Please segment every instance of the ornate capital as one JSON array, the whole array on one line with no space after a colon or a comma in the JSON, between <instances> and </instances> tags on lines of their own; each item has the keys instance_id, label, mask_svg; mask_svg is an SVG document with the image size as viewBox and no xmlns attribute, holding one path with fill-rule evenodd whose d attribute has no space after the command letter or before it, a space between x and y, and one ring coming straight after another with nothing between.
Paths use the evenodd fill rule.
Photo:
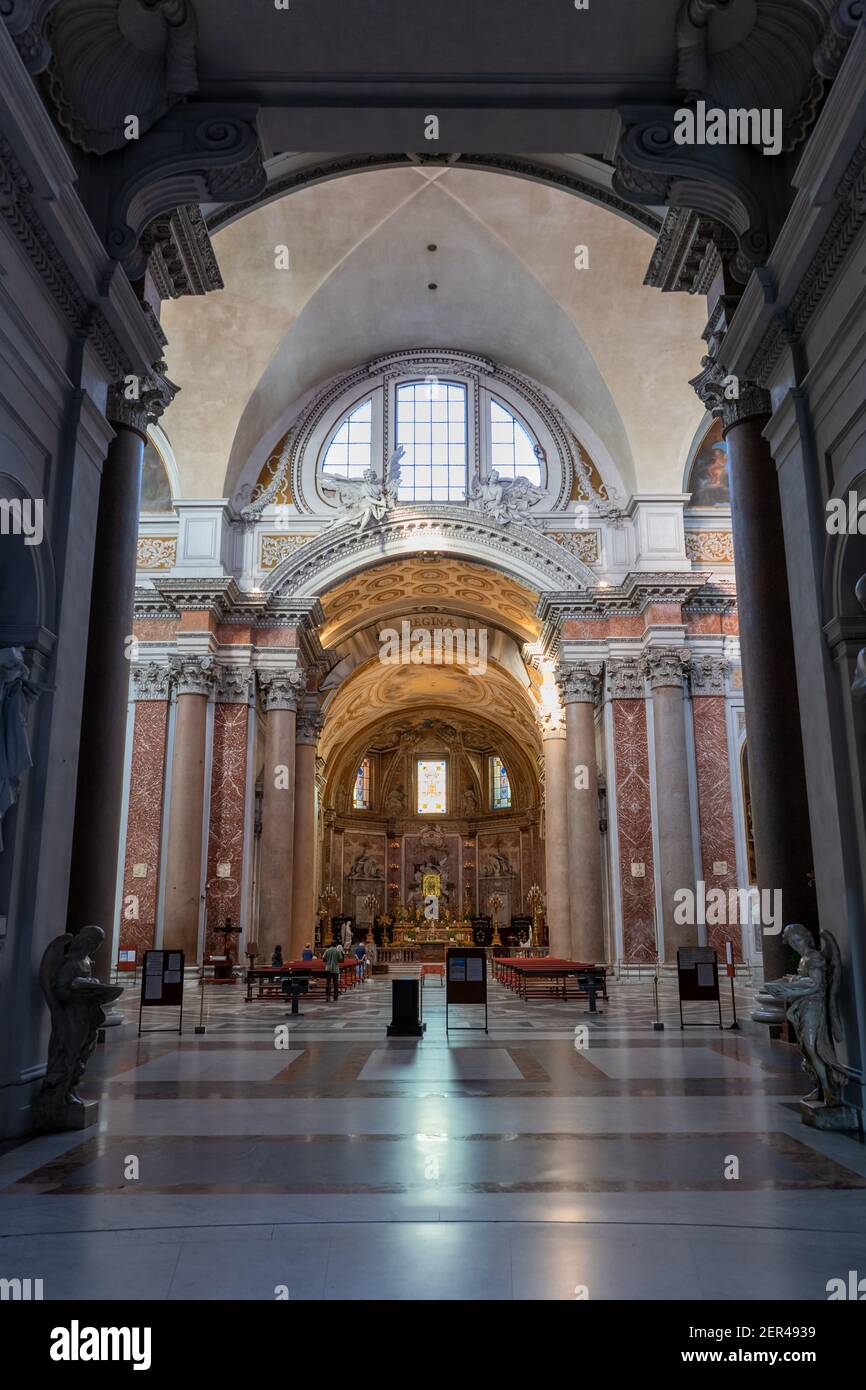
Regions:
<instances>
[{"instance_id":1,"label":"ornate capital","mask_svg":"<svg viewBox=\"0 0 866 1390\"><path fill-rule=\"evenodd\" d=\"M595 705L598 701L600 695L603 666L601 662L566 664L558 666L556 673L556 680L562 704L579 703L589 703Z\"/></svg>"},{"instance_id":2,"label":"ornate capital","mask_svg":"<svg viewBox=\"0 0 866 1390\"><path fill-rule=\"evenodd\" d=\"M689 655L685 650L676 648L656 648L648 651L642 658L641 667L644 674L649 677L653 689L668 687L682 687L683 681L689 666Z\"/></svg>"},{"instance_id":3,"label":"ornate capital","mask_svg":"<svg viewBox=\"0 0 866 1390\"><path fill-rule=\"evenodd\" d=\"M132 430L145 437L148 425L157 421L168 407L180 389L165 376L167 367L164 361L154 363L153 371L142 377L131 375L110 388L106 415L113 425Z\"/></svg>"},{"instance_id":4,"label":"ornate capital","mask_svg":"<svg viewBox=\"0 0 866 1390\"><path fill-rule=\"evenodd\" d=\"M307 672L301 669L258 671L258 683L264 711L268 712L276 710L287 711L296 711L299 699L302 695L307 683Z\"/></svg>"},{"instance_id":5,"label":"ornate capital","mask_svg":"<svg viewBox=\"0 0 866 1390\"><path fill-rule=\"evenodd\" d=\"M643 699L645 694L643 675L638 661L633 659L621 659L606 662L607 697L614 700L635 699Z\"/></svg>"},{"instance_id":6,"label":"ornate capital","mask_svg":"<svg viewBox=\"0 0 866 1390\"><path fill-rule=\"evenodd\" d=\"M726 688L726 677L731 665L725 658L706 654L691 658L689 671L692 692L693 696L724 696Z\"/></svg>"},{"instance_id":7,"label":"ornate capital","mask_svg":"<svg viewBox=\"0 0 866 1390\"><path fill-rule=\"evenodd\" d=\"M296 743L316 747L324 724L323 718L318 712L306 712L299 714L296 729Z\"/></svg>"},{"instance_id":8,"label":"ornate capital","mask_svg":"<svg viewBox=\"0 0 866 1390\"><path fill-rule=\"evenodd\" d=\"M214 659L210 656L175 656L171 658L172 681L179 697L186 694L209 696L213 689L216 673Z\"/></svg>"},{"instance_id":9,"label":"ornate capital","mask_svg":"<svg viewBox=\"0 0 866 1390\"><path fill-rule=\"evenodd\" d=\"M219 666L216 671L215 696L216 703L235 704L249 704L254 688L254 673L249 667L241 667Z\"/></svg>"},{"instance_id":10,"label":"ornate capital","mask_svg":"<svg viewBox=\"0 0 866 1390\"><path fill-rule=\"evenodd\" d=\"M739 384L739 395L734 399L723 399L720 411L725 435L736 425L753 418L770 416L773 412L770 393L754 382L742 380Z\"/></svg>"},{"instance_id":11,"label":"ornate capital","mask_svg":"<svg viewBox=\"0 0 866 1390\"><path fill-rule=\"evenodd\" d=\"M566 731L564 710L547 707L537 713L537 719L542 741L553 739L566 738Z\"/></svg>"},{"instance_id":12,"label":"ornate capital","mask_svg":"<svg viewBox=\"0 0 866 1390\"><path fill-rule=\"evenodd\" d=\"M153 662L146 664L132 666L132 698L136 701L167 701L169 697L172 671L169 667Z\"/></svg>"}]
</instances>

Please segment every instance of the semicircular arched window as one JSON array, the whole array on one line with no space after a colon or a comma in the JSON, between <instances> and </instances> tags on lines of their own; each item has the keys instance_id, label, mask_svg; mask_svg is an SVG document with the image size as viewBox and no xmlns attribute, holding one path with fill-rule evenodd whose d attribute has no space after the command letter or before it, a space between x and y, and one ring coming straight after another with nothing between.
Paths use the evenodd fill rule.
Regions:
<instances>
[{"instance_id":1,"label":"semicircular arched window","mask_svg":"<svg viewBox=\"0 0 866 1390\"><path fill-rule=\"evenodd\" d=\"M497 399L491 399L490 404L490 467L497 470L501 478L523 477L536 486L542 486L541 464L538 455L538 446L525 426L516 415Z\"/></svg>"},{"instance_id":2,"label":"semicircular arched window","mask_svg":"<svg viewBox=\"0 0 866 1390\"><path fill-rule=\"evenodd\" d=\"M346 478L361 478L366 470L372 466L372 418L373 406L372 399L368 398L345 416L333 435L325 451L321 467L324 472Z\"/></svg>"}]
</instances>

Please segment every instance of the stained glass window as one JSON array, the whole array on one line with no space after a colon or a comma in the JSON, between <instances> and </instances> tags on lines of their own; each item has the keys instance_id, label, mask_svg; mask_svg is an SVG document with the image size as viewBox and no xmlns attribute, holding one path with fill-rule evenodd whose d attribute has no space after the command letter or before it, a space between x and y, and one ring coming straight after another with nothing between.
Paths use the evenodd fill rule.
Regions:
<instances>
[{"instance_id":1,"label":"stained glass window","mask_svg":"<svg viewBox=\"0 0 866 1390\"><path fill-rule=\"evenodd\" d=\"M512 803L511 787L506 767L500 757L495 756L491 758L492 784L492 802L494 810L505 809L510 807Z\"/></svg>"},{"instance_id":2,"label":"stained glass window","mask_svg":"<svg viewBox=\"0 0 866 1390\"><path fill-rule=\"evenodd\" d=\"M372 399L367 399L344 418L332 439L322 464L323 471L347 478L361 478L366 470L372 465Z\"/></svg>"},{"instance_id":3,"label":"stained glass window","mask_svg":"<svg viewBox=\"0 0 866 1390\"><path fill-rule=\"evenodd\" d=\"M513 413L496 400L491 400L491 442L490 467L496 469L502 478L526 477L535 486L541 486L541 469L539 460L535 452L535 444L527 429Z\"/></svg>"},{"instance_id":4,"label":"stained glass window","mask_svg":"<svg viewBox=\"0 0 866 1390\"><path fill-rule=\"evenodd\" d=\"M445 760L435 760L419 759L417 764L418 814L446 814L446 800L447 766Z\"/></svg>"},{"instance_id":5,"label":"stained glass window","mask_svg":"<svg viewBox=\"0 0 866 1390\"><path fill-rule=\"evenodd\" d=\"M467 446L466 439L466 388L458 383L431 379L398 385L396 396L396 444L404 447L405 453L401 463L400 499L406 501L466 501Z\"/></svg>"},{"instance_id":6,"label":"stained glass window","mask_svg":"<svg viewBox=\"0 0 866 1390\"><path fill-rule=\"evenodd\" d=\"M364 759L357 770L353 799L353 809L370 809L370 766L369 759Z\"/></svg>"}]
</instances>

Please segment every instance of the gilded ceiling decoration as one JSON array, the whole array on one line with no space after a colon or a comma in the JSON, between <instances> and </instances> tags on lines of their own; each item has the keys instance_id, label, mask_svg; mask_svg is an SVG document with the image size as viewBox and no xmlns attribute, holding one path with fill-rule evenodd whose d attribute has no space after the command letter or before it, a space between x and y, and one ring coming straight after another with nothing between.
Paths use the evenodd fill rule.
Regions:
<instances>
[{"instance_id":1,"label":"gilded ceiling decoration","mask_svg":"<svg viewBox=\"0 0 866 1390\"><path fill-rule=\"evenodd\" d=\"M498 571L456 558L418 555L366 570L344 581L321 598L326 620L320 634L323 646L333 646L359 628L367 626L391 614L412 612L424 607L433 606L502 627L522 641L535 641L540 633L540 622L535 616L538 594Z\"/></svg>"},{"instance_id":2,"label":"gilded ceiling decoration","mask_svg":"<svg viewBox=\"0 0 866 1390\"><path fill-rule=\"evenodd\" d=\"M276 478L281 456L290 432L287 431L271 452L260 472L254 488L249 498L249 504L256 502L272 484ZM284 506L291 505L293 501L288 475L285 475L278 484L276 490L270 500L270 504Z\"/></svg>"}]
</instances>

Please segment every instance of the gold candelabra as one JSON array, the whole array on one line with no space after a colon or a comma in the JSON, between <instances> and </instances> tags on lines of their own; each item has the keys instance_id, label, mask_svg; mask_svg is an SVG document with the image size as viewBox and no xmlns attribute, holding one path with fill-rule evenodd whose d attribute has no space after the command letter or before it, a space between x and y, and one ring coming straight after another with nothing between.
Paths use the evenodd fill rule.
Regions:
<instances>
[{"instance_id":1,"label":"gold candelabra","mask_svg":"<svg viewBox=\"0 0 866 1390\"><path fill-rule=\"evenodd\" d=\"M500 945L501 941L499 934L499 927L498 914L504 904L503 899L497 894L493 894L488 901L488 905L491 911L493 918L494 940L495 944Z\"/></svg>"},{"instance_id":2,"label":"gold candelabra","mask_svg":"<svg viewBox=\"0 0 866 1390\"><path fill-rule=\"evenodd\" d=\"M532 929L533 945L538 946L540 942L540 935L538 923L540 915L544 907L544 895L538 884L533 884L527 892L526 900L533 918Z\"/></svg>"}]
</instances>

